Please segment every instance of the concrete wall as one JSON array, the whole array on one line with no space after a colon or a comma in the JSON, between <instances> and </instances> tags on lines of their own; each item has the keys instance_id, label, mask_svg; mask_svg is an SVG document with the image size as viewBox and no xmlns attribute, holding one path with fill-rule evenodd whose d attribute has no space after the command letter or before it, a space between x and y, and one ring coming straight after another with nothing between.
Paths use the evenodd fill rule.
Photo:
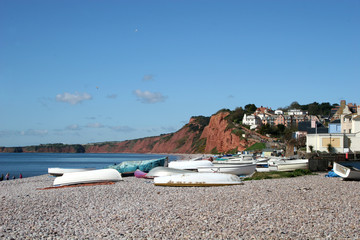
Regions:
<instances>
[{"instance_id":1,"label":"concrete wall","mask_svg":"<svg viewBox=\"0 0 360 240\"><path fill-rule=\"evenodd\" d=\"M345 152L348 148L350 152L360 152L360 133L356 134L346 134L336 133L334 134L308 134L307 137L307 153L311 152L309 146L313 146L313 151L328 152L328 144L330 143L333 148L335 153L345 153Z\"/></svg>"},{"instance_id":2,"label":"concrete wall","mask_svg":"<svg viewBox=\"0 0 360 240\"><path fill-rule=\"evenodd\" d=\"M328 144L330 143L332 147L333 147L335 152L339 153L343 153L344 151L344 134L308 134L307 137L307 153L311 152L309 146L313 146L313 151L328 152Z\"/></svg>"}]
</instances>

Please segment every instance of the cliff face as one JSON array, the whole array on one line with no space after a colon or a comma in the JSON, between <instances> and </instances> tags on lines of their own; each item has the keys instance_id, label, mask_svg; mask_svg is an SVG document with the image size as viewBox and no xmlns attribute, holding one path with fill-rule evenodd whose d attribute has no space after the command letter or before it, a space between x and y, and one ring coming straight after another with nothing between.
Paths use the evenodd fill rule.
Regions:
<instances>
[{"instance_id":1,"label":"cliff face","mask_svg":"<svg viewBox=\"0 0 360 240\"><path fill-rule=\"evenodd\" d=\"M229 113L225 112L221 112L212 116L205 126L199 122L197 118L191 118L188 124L178 131L174 133L160 136L126 141L123 142L100 145L86 145L86 152L116 152L139 153L196 153L227 152L231 150L242 151L257 141L250 139L245 139L233 133L233 129L228 127L228 122L225 118Z\"/></svg>"},{"instance_id":2,"label":"cliff face","mask_svg":"<svg viewBox=\"0 0 360 240\"><path fill-rule=\"evenodd\" d=\"M190 119L189 124L186 125L178 131L174 133L161 135L162 136L150 137L120 142L85 145L86 152L92 153L109 152L115 152L138 153L194 153L199 152L198 144L196 144L196 141L199 137L201 133L201 125L197 123L195 119Z\"/></svg>"},{"instance_id":3,"label":"cliff face","mask_svg":"<svg viewBox=\"0 0 360 240\"><path fill-rule=\"evenodd\" d=\"M83 145L75 145L53 144L27 147L5 148L0 148L0 152L64 152L107 153L210 153L219 152L224 153L232 150L241 151L256 142L253 138L246 139L241 137L243 132L235 131L233 127L229 127L229 123L226 119L229 113L225 112L221 112L214 115L210 118L200 116L191 118L188 124L175 133L165 134L159 136L118 142L108 142Z\"/></svg>"},{"instance_id":4,"label":"cliff face","mask_svg":"<svg viewBox=\"0 0 360 240\"><path fill-rule=\"evenodd\" d=\"M207 139L206 144L205 152L208 153L216 149L218 153L219 152L224 153L237 148L237 151L242 151L246 149L249 144L253 144L255 142L252 140L243 139L235 134L234 134L232 128L228 128L228 121L225 119L228 114L229 113L223 112L218 114L211 117L209 125L206 127L202 133L201 138Z\"/></svg>"}]
</instances>

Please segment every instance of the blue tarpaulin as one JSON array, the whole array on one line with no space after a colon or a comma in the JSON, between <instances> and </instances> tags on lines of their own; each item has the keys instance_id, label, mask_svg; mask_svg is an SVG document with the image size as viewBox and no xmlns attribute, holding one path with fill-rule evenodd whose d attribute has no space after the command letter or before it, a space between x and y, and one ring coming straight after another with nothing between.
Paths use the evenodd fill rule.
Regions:
<instances>
[{"instance_id":1,"label":"blue tarpaulin","mask_svg":"<svg viewBox=\"0 0 360 240\"><path fill-rule=\"evenodd\" d=\"M324 176L326 177L341 177L335 173L333 169L332 170L328 172L329 173Z\"/></svg>"},{"instance_id":2,"label":"blue tarpaulin","mask_svg":"<svg viewBox=\"0 0 360 240\"><path fill-rule=\"evenodd\" d=\"M136 171L137 169L141 170L139 171L148 172L153 168L160 166L164 166L166 159L166 157L163 158L150 160L136 161L124 161L117 165L111 165L106 168L111 168L115 169L121 173L132 173Z\"/></svg>"}]
</instances>

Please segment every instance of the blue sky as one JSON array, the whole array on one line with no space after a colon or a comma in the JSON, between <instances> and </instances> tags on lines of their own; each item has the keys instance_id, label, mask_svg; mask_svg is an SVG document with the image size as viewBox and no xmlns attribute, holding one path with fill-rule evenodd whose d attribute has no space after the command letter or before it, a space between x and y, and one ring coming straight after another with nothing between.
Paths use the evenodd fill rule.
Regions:
<instances>
[{"instance_id":1,"label":"blue sky","mask_svg":"<svg viewBox=\"0 0 360 240\"><path fill-rule=\"evenodd\" d=\"M0 146L24 146L51 143L82 144L106 141L119 141L157 135L176 131L189 121L191 116L210 116L223 108L233 109L250 103L275 108L289 106L294 101L304 104L319 102L339 103L341 99L360 104L360 30L360 0L343 0L241 1L183 0L149 1L39 0L1 0L0 8Z\"/></svg>"}]
</instances>

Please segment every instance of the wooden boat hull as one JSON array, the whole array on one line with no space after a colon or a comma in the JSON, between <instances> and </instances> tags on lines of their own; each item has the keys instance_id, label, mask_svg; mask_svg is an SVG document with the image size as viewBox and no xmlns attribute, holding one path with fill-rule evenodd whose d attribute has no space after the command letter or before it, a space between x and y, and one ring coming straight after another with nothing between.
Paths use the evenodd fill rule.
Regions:
<instances>
[{"instance_id":1,"label":"wooden boat hull","mask_svg":"<svg viewBox=\"0 0 360 240\"><path fill-rule=\"evenodd\" d=\"M147 178L151 178L163 176L169 176L178 174L189 173L193 173L193 171L187 170L178 169L166 167L156 167L149 171L149 172L146 176Z\"/></svg>"},{"instance_id":2,"label":"wooden boat hull","mask_svg":"<svg viewBox=\"0 0 360 240\"><path fill-rule=\"evenodd\" d=\"M354 167L352 163L344 163L342 164L334 162L334 164L333 169L336 174L345 179L354 180L360 180L360 169Z\"/></svg>"},{"instance_id":3,"label":"wooden boat hull","mask_svg":"<svg viewBox=\"0 0 360 240\"><path fill-rule=\"evenodd\" d=\"M65 173L80 172L96 170L96 168L48 168L48 172L50 175L57 176L61 176Z\"/></svg>"},{"instance_id":4,"label":"wooden boat hull","mask_svg":"<svg viewBox=\"0 0 360 240\"><path fill-rule=\"evenodd\" d=\"M121 174L117 171L114 169L102 169L98 170L88 171L82 172L66 173L59 177L56 177L53 184L55 186L62 186L79 184L90 183L108 182L112 182L121 181L122 179Z\"/></svg>"},{"instance_id":5,"label":"wooden boat hull","mask_svg":"<svg viewBox=\"0 0 360 240\"><path fill-rule=\"evenodd\" d=\"M185 187L203 187L218 186L237 185L244 184L238 176L232 174L218 173L194 173L190 173L180 174L170 176L156 177L154 179L154 184L157 186L164 186Z\"/></svg>"},{"instance_id":6,"label":"wooden boat hull","mask_svg":"<svg viewBox=\"0 0 360 240\"><path fill-rule=\"evenodd\" d=\"M207 166L212 166L212 162L211 162L208 160L199 160L195 161L189 160L181 160L177 161L173 161L168 164L169 168L172 168L186 170L197 170L198 167Z\"/></svg>"},{"instance_id":7,"label":"wooden boat hull","mask_svg":"<svg viewBox=\"0 0 360 240\"><path fill-rule=\"evenodd\" d=\"M156 159L139 161L125 161L120 163L120 164L108 166L109 169L116 169L119 173L133 175L136 170L139 169L139 170L144 172L148 172L152 169L159 166L164 166L167 160L166 156L165 158Z\"/></svg>"},{"instance_id":8,"label":"wooden boat hull","mask_svg":"<svg viewBox=\"0 0 360 240\"><path fill-rule=\"evenodd\" d=\"M209 167L198 167L198 172L209 173L226 173L233 174L239 176L245 176L250 175L254 173L256 168L256 164L239 164L235 165L221 164L214 164L213 166Z\"/></svg>"}]
</instances>

